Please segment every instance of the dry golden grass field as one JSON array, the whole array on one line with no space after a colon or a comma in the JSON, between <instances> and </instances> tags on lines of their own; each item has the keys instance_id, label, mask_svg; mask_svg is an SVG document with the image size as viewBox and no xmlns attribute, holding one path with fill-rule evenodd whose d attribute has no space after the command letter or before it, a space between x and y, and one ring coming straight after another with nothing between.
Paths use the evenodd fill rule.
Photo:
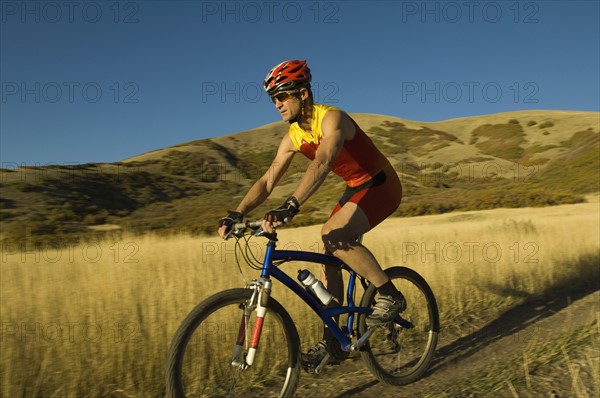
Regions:
<instances>
[{"instance_id":1,"label":"dry golden grass field","mask_svg":"<svg viewBox=\"0 0 600 398\"><path fill-rule=\"evenodd\" d=\"M233 242L209 238L146 235L126 237L120 240L82 243L75 246L37 248L5 243L1 255L1 397L163 397L166 350L179 323L196 304L217 291L243 286L244 280L257 276L255 271L243 267L243 278L234 261ZM426 388L429 396L548 396L553 389L565 396L600 396L598 323L583 322L569 335L560 334L554 339L535 338L520 323L536 323L534 315L507 319L506 315L530 302L564 303L557 311L597 290L599 277L600 207L596 196L588 203L541 208L501 209L408 218L391 218L365 236L365 242L384 266L406 265L416 270L430 283L438 301L442 326L440 356L453 354L446 348L493 325L504 335L527 332L525 340L507 357L481 359L481 371L466 381L458 372L446 372L448 379ZM274 296L288 308L297 325L304 348L319 337L320 327L315 316L279 286L274 287ZM319 226L280 229L280 247L320 251ZM337 374L343 373L344 363L319 392L319 396L340 396ZM400 391L382 390L378 396L424 396L423 388L413 395L409 386ZM301 374L299 396L306 396L316 378ZM317 272L316 266L287 264L283 266L293 275L302 266ZM354 360L349 363L368 380L368 371ZM259 256L266 242L254 239L253 249ZM497 341L483 338L480 345L493 346ZM364 388L354 396L374 396ZM508 319L505 329L495 321ZM473 340L471 349L484 350ZM559 374L551 370L558 367L564 371ZM460 369L460 357L454 365Z\"/></svg>"}]
</instances>

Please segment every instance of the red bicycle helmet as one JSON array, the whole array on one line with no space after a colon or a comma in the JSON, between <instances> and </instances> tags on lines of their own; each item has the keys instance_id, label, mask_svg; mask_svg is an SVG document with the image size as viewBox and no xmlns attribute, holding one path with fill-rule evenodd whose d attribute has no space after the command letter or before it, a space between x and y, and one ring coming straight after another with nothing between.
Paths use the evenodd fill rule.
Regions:
<instances>
[{"instance_id":1,"label":"red bicycle helmet","mask_svg":"<svg viewBox=\"0 0 600 398\"><path fill-rule=\"evenodd\" d=\"M272 95L279 91L287 90L291 90L295 88L299 85L309 85L312 78L310 71L305 60L288 60L277 65L272 69L269 72L265 78L263 84L265 90L267 94Z\"/></svg>"}]
</instances>

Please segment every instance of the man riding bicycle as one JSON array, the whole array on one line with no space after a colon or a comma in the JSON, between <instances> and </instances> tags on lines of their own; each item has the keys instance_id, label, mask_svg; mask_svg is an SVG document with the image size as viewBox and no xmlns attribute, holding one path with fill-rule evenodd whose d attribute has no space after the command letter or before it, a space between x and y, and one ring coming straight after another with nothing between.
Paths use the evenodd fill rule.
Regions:
<instances>
[{"instance_id":1,"label":"man riding bicycle","mask_svg":"<svg viewBox=\"0 0 600 398\"><path fill-rule=\"evenodd\" d=\"M299 212L301 207L320 186L331 171L343 178L348 186L321 231L326 253L336 256L356 272L374 284L379 294L373 313L365 319L369 327L390 323L398 313L403 311L406 305L404 298L391 282L371 252L356 239L376 226L393 213L399 206L402 195L401 183L391 164L353 119L340 109L330 106L313 103L310 71L305 60L291 60L280 63L269 72L263 82L264 88L273 101L283 120L288 121L290 125L288 133L282 139L273 162L265 174L255 182L236 209L220 220L219 235L225 239L233 224L243 221L244 216L265 201L288 168L294 155L300 152L312 161L296 189L279 208L269 211L264 217L262 228L270 233L277 227L290 220ZM343 282L340 269L323 266L322 280L327 288L335 297L336 305L343 304ZM324 338L301 357L304 366L315 366L327 355L327 341L331 341L328 328L324 328Z\"/></svg>"}]
</instances>

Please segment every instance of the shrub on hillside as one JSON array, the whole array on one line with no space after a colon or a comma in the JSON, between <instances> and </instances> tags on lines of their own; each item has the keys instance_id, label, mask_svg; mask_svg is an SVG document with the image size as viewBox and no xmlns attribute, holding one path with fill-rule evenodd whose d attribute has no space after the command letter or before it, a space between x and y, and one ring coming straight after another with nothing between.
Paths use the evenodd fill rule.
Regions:
<instances>
[{"instance_id":1,"label":"shrub on hillside","mask_svg":"<svg viewBox=\"0 0 600 398\"><path fill-rule=\"evenodd\" d=\"M546 121L538 126L540 130L541 129L552 127L554 126L554 123L550 121Z\"/></svg>"},{"instance_id":2,"label":"shrub on hillside","mask_svg":"<svg viewBox=\"0 0 600 398\"><path fill-rule=\"evenodd\" d=\"M482 153L510 160L517 160L521 158L524 150L520 145L525 142L524 136L525 136L524 130L520 124L509 123L507 124L494 124L496 125L487 124L480 126L473 130L471 134L471 144L475 144L477 148L481 150ZM482 138L487 139L482 141Z\"/></svg>"}]
</instances>

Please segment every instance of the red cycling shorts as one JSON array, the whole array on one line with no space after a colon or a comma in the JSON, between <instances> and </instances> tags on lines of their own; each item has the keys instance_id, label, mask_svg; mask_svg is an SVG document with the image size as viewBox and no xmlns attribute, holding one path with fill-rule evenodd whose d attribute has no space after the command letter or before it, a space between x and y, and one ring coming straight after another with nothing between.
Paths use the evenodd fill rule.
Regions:
<instances>
[{"instance_id":1,"label":"red cycling shorts","mask_svg":"<svg viewBox=\"0 0 600 398\"><path fill-rule=\"evenodd\" d=\"M393 213L399 207L402 197L402 187L399 179L393 168L389 168L378 173L368 182L355 188L347 187L345 192L332 212L330 217L339 211L346 203L351 202L356 204L364 211L368 218L371 229L380 223Z\"/></svg>"}]
</instances>

